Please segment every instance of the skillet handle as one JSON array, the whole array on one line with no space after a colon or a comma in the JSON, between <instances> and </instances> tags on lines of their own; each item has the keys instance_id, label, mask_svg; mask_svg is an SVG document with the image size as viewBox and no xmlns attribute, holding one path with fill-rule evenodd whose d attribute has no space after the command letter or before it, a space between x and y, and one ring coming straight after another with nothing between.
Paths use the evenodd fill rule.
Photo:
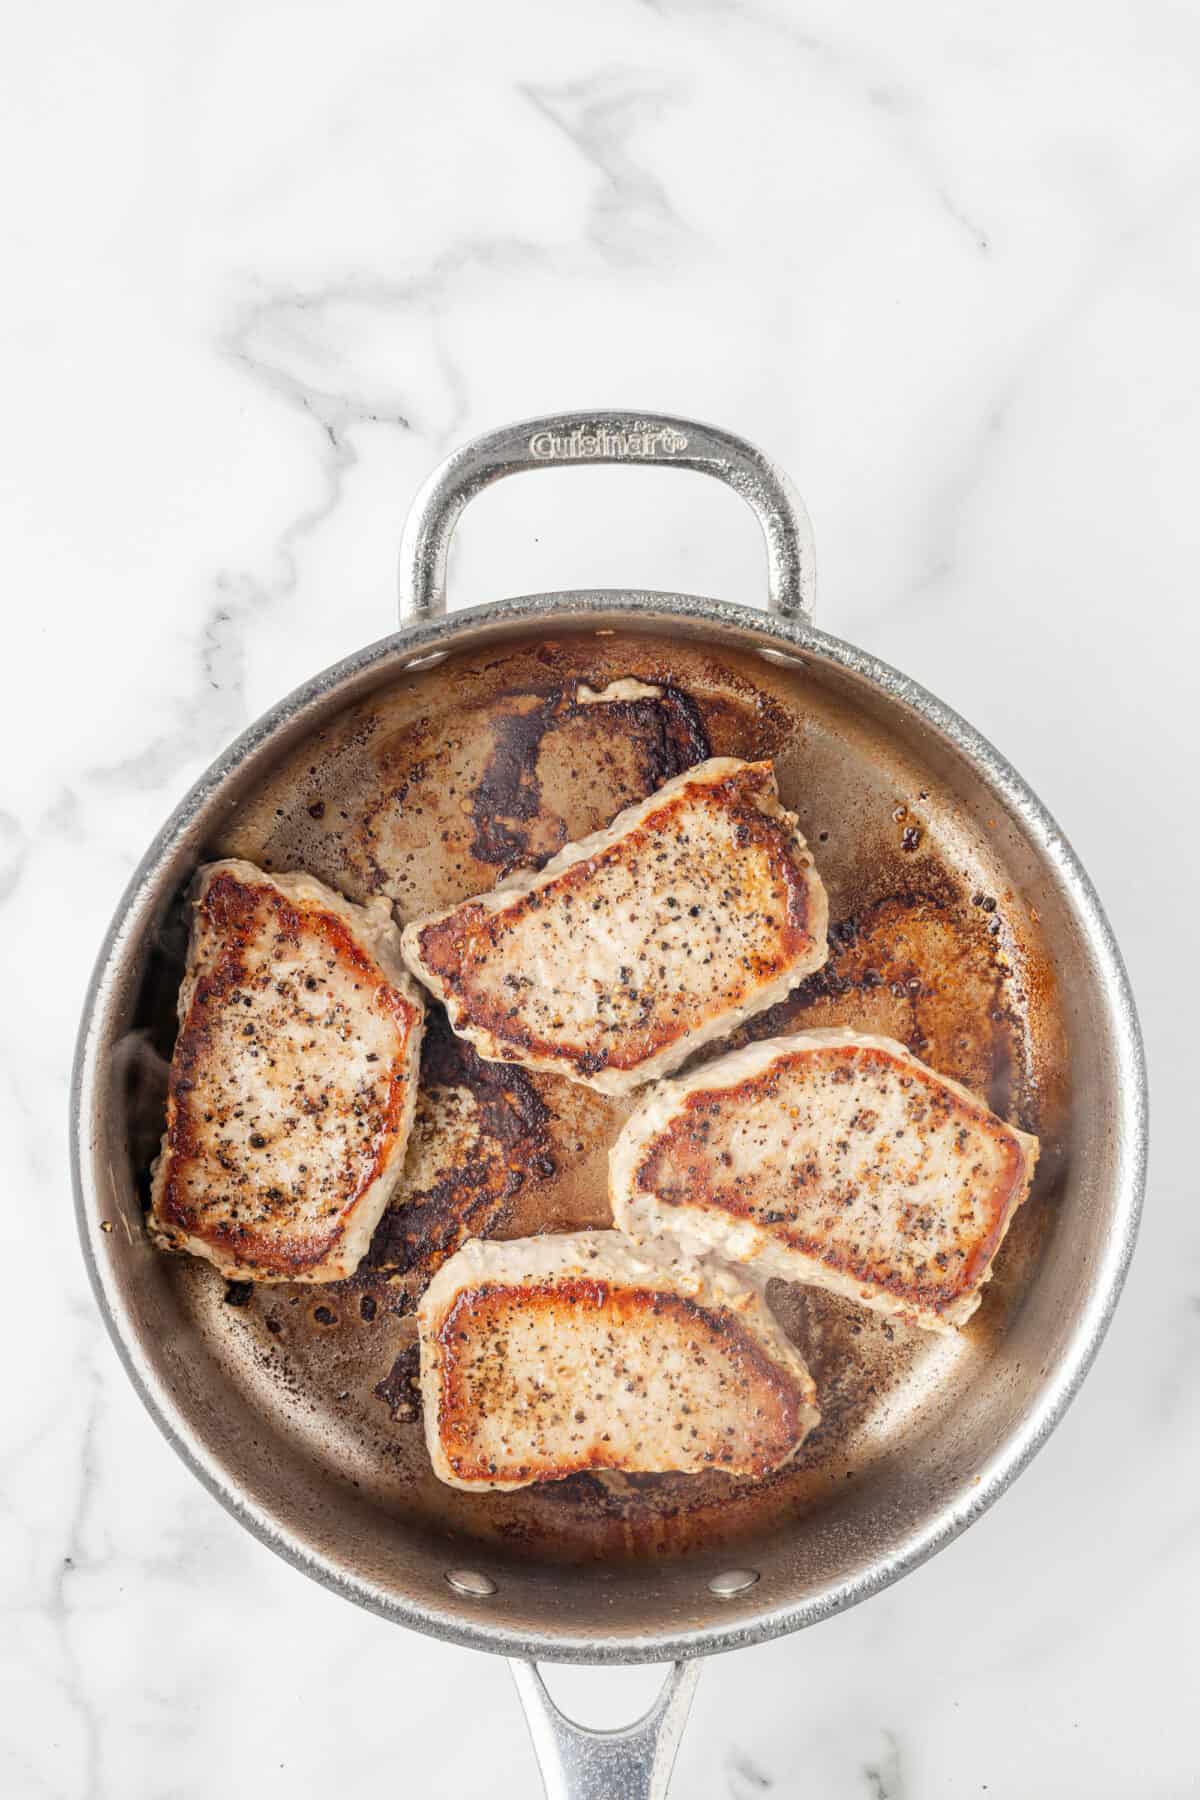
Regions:
<instances>
[{"instance_id":1,"label":"skillet handle","mask_svg":"<svg viewBox=\"0 0 1200 1800\"><path fill-rule=\"evenodd\" d=\"M551 1700L536 1663L513 1658L509 1665L518 1689L543 1780L547 1800L665 1800L673 1766L700 1674L700 1662L675 1663L656 1702L642 1718L623 1730L594 1731L569 1721Z\"/></svg>"},{"instance_id":2,"label":"skillet handle","mask_svg":"<svg viewBox=\"0 0 1200 1800\"><path fill-rule=\"evenodd\" d=\"M728 484L750 504L763 530L768 557L768 607L772 613L789 620L812 620L815 594L815 566L812 530L807 510L785 473L749 442L715 427L670 416L607 412L562 414L527 420L478 437L453 452L426 481L412 503L402 534L399 571L401 625L425 622L445 615L447 550L458 519L470 499L494 481L523 470L572 463L650 463L706 473Z\"/></svg>"}]
</instances>

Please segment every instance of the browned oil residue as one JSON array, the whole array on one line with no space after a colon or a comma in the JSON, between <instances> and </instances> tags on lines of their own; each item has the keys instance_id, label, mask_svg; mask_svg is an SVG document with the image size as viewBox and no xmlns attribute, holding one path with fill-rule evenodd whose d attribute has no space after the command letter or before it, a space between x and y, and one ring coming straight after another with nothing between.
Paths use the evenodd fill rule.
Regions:
<instances>
[{"instance_id":1,"label":"browned oil residue","mask_svg":"<svg viewBox=\"0 0 1200 1800\"><path fill-rule=\"evenodd\" d=\"M946 883L894 893L831 925L829 961L776 1006L746 1024L736 1041L746 1042L798 1030L842 1025L895 1038L935 1069L985 1096L999 1116L1012 1117L1014 1107L1024 1123L1034 1102L1024 1067L1024 1030L1010 988L1010 973L999 960L995 938Z\"/></svg>"},{"instance_id":2,"label":"browned oil residue","mask_svg":"<svg viewBox=\"0 0 1200 1800\"><path fill-rule=\"evenodd\" d=\"M649 793L709 754L708 738L696 702L676 688L664 685L656 694L598 703L579 700L579 685L574 683L497 714L493 722L494 748L470 797L474 834L472 854L504 872L546 860L545 847L534 849L531 828L542 820L544 805L539 766L548 737L561 737L575 765L593 759L597 770L615 772L619 759L632 765L622 773L622 784L632 798Z\"/></svg>"},{"instance_id":3,"label":"browned oil residue","mask_svg":"<svg viewBox=\"0 0 1200 1800\"><path fill-rule=\"evenodd\" d=\"M441 1010L431 1008L423 1046L417 1116L403 1184L378 1225L366 1258L351 1283L371 1286L373 1297L395 1309L402 1298L410 1309L442 1262L470 1236L486 1236L497 1230L516 1194L531 1180L548 1179L556 1170L548 1132L549 1112L527 1073L516 1067L482 1061L469 1044L452 1033Z\"/></svg>"},{"instance_id":4,"label":"browned oil residue","mask_svg":"<svg viewBox=\"0 0 1200 1800\"><path fill-rule=\"evenodd\" d=\"M584 697L585 688L602 694L610 679L597 675L535 688L502 689L484 706L466 706L450 720L414 719L374 745L367 784L337 821L323 855L335 854L355 887L390 896L405 919L480 891L514 869L541 866L567 842L607 825L617 813L709 754L709 738L696 700L667 681L644 684L654 691L601 701Z\"/></svg>"}]
</instances>

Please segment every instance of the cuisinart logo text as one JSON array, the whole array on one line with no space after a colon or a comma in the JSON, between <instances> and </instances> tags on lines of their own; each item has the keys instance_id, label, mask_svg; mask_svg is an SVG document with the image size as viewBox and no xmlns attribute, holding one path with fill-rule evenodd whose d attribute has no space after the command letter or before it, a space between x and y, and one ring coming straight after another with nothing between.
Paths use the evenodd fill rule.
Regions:
<instances>
[{"instance_id":1,"label":"cuisinart logo text","mask_svg":"<svg viewBox=\"0 0 1200 1800\"><path fill-rule=\"evenodd\" d=\"M687 447L688 438L670 427L654 427L640 423L628 430L599 429L590 431L578 427L566 435L545 430L535 433L529 440L529 452L536 460L568 460L572 459L646 457L676 454Z\"/></svg>"}]
</instances>

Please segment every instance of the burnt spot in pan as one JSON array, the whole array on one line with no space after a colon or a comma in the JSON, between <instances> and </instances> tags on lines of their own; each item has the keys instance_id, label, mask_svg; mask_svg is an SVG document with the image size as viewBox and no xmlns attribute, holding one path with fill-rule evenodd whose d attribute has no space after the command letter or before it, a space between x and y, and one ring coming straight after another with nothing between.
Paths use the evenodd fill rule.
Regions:
<instances>
[{"instance_id":1,"label":"burnt spot in pan","mask_svg":"<svg viewBox=\"0 0 1200 1800\"><path fill-rule=\"evenodd\" d=\"M393 1423L412 1423L418 1419L421 1409L419 1383L419 1346L414 1342L399 1353L385 1377L376 1384L372 1392L387 1405Z\"/></svg>"}]
</instances>

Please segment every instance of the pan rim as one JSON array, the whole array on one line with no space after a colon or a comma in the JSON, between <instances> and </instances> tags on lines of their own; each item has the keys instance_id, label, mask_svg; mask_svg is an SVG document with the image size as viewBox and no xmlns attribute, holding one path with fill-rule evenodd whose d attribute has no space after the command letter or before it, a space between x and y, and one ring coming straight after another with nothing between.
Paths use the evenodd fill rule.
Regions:
<instances>
[{"instance_id":1,"label":"pan rim","mask_svg":"<svg viewBox=\"0 0 1200 1800\"><path fill-rule=\"evenodd\" d=\"M1148 1130L1148 1098L1144 1046L1128 976L1107 916L1089 876L1052 815L1008 760L966 720L916 681L871 654L806 622L785 620L741 604L675 593L587 589L515 597L402 628L332 664L268 709L222 752L176 805L142 857L115 909L89 981L74 1059L70 1095L71 1169L77 1225L92 1291L125 1372L160 1431L202 1485L254 1536L295 1568L372 1612L448 1642L501 1654L558 1662L633 1663L682 1659L760 1643L818 1622L877 1593L948 1545L1000 1497L1050 1438L1092 1366L1119 1299L1136 1241L1144 1194ZM1096 965L1107 1008L1115 1055L1114 1117L1118 1147L1112 1232L1091 1272L1075 1329L1019 1426L1009 1433L971 1485L864 1571L809 1595L768 1608L740 1607L727 1618L688 1630L642 1633L521 1630L488 1621L448 1589L445 1603L436 1607L383 1588L351 1572L251 1501L207 1448L141 1352L137 1322L108 1280L95 1199L88 1121L102 1065L99 1027L157 871L177 846L201 808L254 752L345 684L398 657L448 649L475 626L496 635L552 617L564 629L592 624L601 614L609 621L670 620L727 628L801 657L807 651L865 680L948 739L1017 816L1069 899Z\"/></svg>"}]
</instances>

